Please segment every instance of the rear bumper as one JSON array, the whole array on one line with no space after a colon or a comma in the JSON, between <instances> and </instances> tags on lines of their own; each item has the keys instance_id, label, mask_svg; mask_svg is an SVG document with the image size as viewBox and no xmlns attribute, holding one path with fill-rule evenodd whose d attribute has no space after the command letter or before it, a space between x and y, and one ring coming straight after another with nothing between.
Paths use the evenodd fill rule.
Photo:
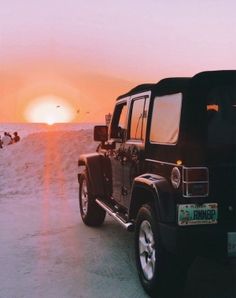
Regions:
<instances>
[{"instance_id":1,"label":"rear bumper","mask_svg":"<svg viewBox=\"0 0 236 298\"><path fill-rule=\"evenodd\" d=\"M228 257L228 230L217 225L197 226L180 227L178 226L160 223L159 227L162 243L167 250L175 254L180 255L191 255L219 257Z\"/></svg>"}]
</instances>

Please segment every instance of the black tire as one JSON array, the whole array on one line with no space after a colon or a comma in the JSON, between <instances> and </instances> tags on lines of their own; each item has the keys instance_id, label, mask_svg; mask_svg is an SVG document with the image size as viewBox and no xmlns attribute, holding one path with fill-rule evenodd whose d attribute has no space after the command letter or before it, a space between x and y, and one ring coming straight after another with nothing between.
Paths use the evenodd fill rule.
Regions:
<instances>
[{"instance_id":1,"label":"black tire","mask_svg":"<svg viewBox=\"0 0 236 298\"><path fill-rule=\"evenodd\" d=\"M95 198L92 197L90 190L89 183L86 173L83 173L80 178L79 197L79 201L80 211L81 217L84 223L85 224L89 226L99 226L103 224L106 214L105 210L104 210L95 202Z\"/></svg>"},{"instance_id":2,"label":"black tire","mask_svg":"<svg viewBox=\"0 0 236 298\"><path fill-rule=\"evenodd\" d=\"M158 224L157 217L153 208L147 204L141 207L138 213L135 230L135 249L136 265L141 283L145 291L152 297L183 297L187 270L185 266L179 265L175 256L166 251L162 244L158 230Z\"/></svg>"}]
</instances>

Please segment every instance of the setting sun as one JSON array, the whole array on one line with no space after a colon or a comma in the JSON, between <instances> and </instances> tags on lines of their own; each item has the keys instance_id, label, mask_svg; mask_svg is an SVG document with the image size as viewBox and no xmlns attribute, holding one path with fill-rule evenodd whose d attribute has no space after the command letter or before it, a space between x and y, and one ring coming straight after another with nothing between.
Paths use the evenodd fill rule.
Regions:
<instances>
[{"instance_id":1,"label":"setting sun","mask_svg":"<svg viewBox=\"0 0 236 298\"><path fill-rule=\"evenodd\" d=\"M74 116L73 108L69 105L67 101L59 97L52 95L44 95L46 96L42 96L35 99L30 103L26 109L25 114L26 119L30 122L42 123L46 123L49 125L51 125L55 123L64 123L69 122L73 120Z\"/></svg>"}]
</instances>

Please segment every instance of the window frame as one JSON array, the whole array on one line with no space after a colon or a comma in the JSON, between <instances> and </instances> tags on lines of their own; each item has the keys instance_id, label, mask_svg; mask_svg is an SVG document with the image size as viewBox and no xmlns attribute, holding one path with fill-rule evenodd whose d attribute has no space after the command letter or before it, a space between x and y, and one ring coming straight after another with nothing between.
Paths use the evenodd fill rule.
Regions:
<instances>
[{"instance_id":1,"label":"window frame","mask_svg":"<svg viewBox=\"0 0 236 298\"><path fill-rule=\"evenodd\" d=\"M143 141L143 114L146 102L146 98L144 97L137 97L132 100L130 108L130 120L128 134L128 139L134 141ZM137 128L136 126L137 132L140 124L140 136L139 138L139 134L137 138L131 137L132 123L134 107L135 103L142 100L143 100L142 112L139 117L137 121L141 123L137 123Z\"/></svg>"},{"instance_id":2,"label":"window frame","mask_svg":"<svg viewBox=\"0 0 236 298\"><path fill-rule=\"evenodd\" d=\"M147 91L149 92L141 92L143 93L133 95L130 99L129 108L129 113L127 131L127 139L126 143L129 144L144 144L147 134L147 129L148 113L150 101L151 91ZM143 112L146 110L146 117L142 117L142 134L141 132L142 139L132 139L130 136L131 129L131 125L133 106L134 102L141 99L144 99ZM146 121L146 126L145 124L146 129L144 129L144 121Z\"/></svg>"},{"instance_id":3,"label":"window frame","mask_svg":"<svg viewBox=\"0 0 236 298\"><path fill-rule=\"evenodd\" d=\"M125 127L126 133L127 135L127 122L129 111L128 99L126 98L123 99L119 101L117 101L114 109L112 119L109 128L109 139L115 140L117 142L123 142L122 138L117 138L119 137L112 136L112 131L116 123L118 129L120 117L122 113L123 108L122 108L118 118L118 120L114 125L114 123L116 120L115 118L117 114L117 110L118 110L120 106L126 106L127 111L126 112Z\"/></svg>"}]
</instances>

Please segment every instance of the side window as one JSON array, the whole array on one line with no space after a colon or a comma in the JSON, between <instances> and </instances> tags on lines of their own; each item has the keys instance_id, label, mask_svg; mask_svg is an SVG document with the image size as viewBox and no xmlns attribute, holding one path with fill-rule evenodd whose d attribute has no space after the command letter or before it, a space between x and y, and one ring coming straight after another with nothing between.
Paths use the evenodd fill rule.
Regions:
<instances>
[{"instance_id":1,"label":"side window","mask_svg":"<svg viewBox=\"0 0 236 298\"><path fill-rule=\"evenodd\" d=\"M130 131L129 138L133 140L143 140L144 138L144 131L146 123L147 122L143 119L146 118L145 105L145 98L138 98L140 99L135 99L132 104L132 108L130 126Z\"/></svg>"},{"instance_id":2,"label":"side window","mask_svg":"<svg viewBox=\"0 0 236 298\"><path fill-rule=\"evenodd\" d=\"M150 142L160 143L167 144L174 144L178 141L179 129L180 119L182 99L182 93L178 93L176 94L169 95L158 97L158 96L154 98L154 102L151 123L150 138Z\"/></svg>"},{"instance_id":3,"label":"side window","mask_svg":"<svg viewBox=\"0 0 236 298\"><path fill-rule=\"evenodd\" d=\"M123 137L126 130L127 109L127 104L125 103L127 102L116 105L113 116L111 124L110 137L113 138L120 139Z\"/></svg>"}]
</instances>

